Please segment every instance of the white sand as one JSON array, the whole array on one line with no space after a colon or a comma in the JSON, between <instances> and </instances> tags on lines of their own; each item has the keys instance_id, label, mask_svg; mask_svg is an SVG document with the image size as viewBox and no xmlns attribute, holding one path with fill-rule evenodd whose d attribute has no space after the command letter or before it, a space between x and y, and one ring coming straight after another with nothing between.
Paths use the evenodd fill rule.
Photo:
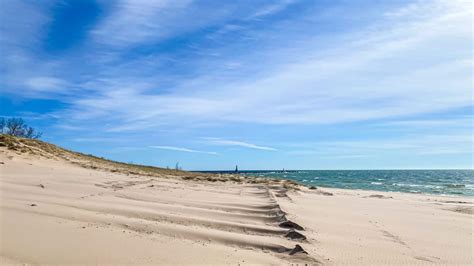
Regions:
<instances>
[{"instance_id":1,"label":"white sand","mask_svg":"<svg viewBox=\"0 0 474 266\"><path fill-rule=\"evenodd\" d=\"M473 216L469 213L473 205L471 199L413 195L394 193L322 189L332 192L333 196L320 194L320 189L288 192L280 185L221 183L185 181L174 178L161 178L122 174L82 168L60 160L49 160L30 155L20 155L0 147L0 228L0 263L65 264L233 264L269 264L278 265L292 263L355 264L371 265L390 264L472 264ZM309 237L307 241L297 241L283 237L289 230L278 226L282 218L281 208L288 218L307 229L299 232ZM290 250L298 243L310 254L289 255ZM393 198L384 199L366 196L378 194ZM453 200L469 203L446 203Z\"/></svg>"},{"instance_id":2,"label":"white sand","mask_svg":"<svg viewBox=\"0 0 474 266\"><path fill-rule=\"evenodd\" d=\"M306 226L305 234L310 240L312 244L305 247L309 254L317 254L338 265L342 264L351 265L355 264L368 265L408 265L431 264L454 265L473 265L473 241L474 221L472 213L474 204L472 198L430 196L432 195L415 195L403 193L383 193L379 192L336 189L322 189L334 193L334 196L318 195L316 191L307 190L294 196L290 193L290 200L279 200L280 206L288 213L287 218ZM379 195L385 198L374 197Z\"/></svg>"}]
</instances>

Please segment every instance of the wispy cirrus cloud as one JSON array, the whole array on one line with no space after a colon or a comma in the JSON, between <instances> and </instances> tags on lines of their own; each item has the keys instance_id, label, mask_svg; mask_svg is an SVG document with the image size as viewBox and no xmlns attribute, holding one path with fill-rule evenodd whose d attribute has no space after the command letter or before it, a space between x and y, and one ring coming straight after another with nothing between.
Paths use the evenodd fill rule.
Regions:
<instances>
[{"instance_id":1,"label":"wispy cirrus cloud","mask_svg":"<svg viewBox=\"0 0 474 266\"><path fill-rule=\"evenodd\" d=\"M467 115L469 116L461 116L452 118L438 119L418 119L406 120L388 121L378 124L381 126L395 126L402 127L407 129L414 128L442 128L451 129L468 128L472 128L472 123L474 120L473 116Z\"/></svg>"},{"instance_id":2,"label":"wispy cirrus cloud","mask_svg":"<svg viewBox=\"0 0 474 266\"><path fill-rule=\"evenodd\" d=\"M192 1L185 0L183 1L138 1L122 0L117 2L110 14L91 32L97 42L119 47L127 45L156 40L172 33L176 27L169 27L174 25L168 24L176 14L182 12Z\"/></svg>"},{"instance_id":3,"label":"wispy cirrus cloud","mask_svg":"<svg viewBox=\"0 0 474 266\"><path fill-rule=\"evenodd\" d=\"M250 53L235 60L236 55L223 50L227 56L207 57L201 68L208 70L209 66L217 66L204 73L196 73L189 78L181 79L163 93L158 93L160 81L144 77L140 80L153 84L151 89L142 90L126 87L136 81L134 77L117 84L105 84L104 93L72 101L73 111L83 116L92 110L100 116L113 114L119 119L127 122L127 127L133 130L146 123L150 127L184 121L188 124L205 123L227 123L240 122L262 124L330 124L398 117L442 111L471 105L472 60L470 43L472 39L469 21L472 13L465 2L442 2L434 1L429 3L416 3L407 10L399 13L405 19L395 20L354 32L341 34L332 48L325 48L325 54L318 47L318 41L309 38L294 45L291 50L278 47L257 53ZM263 58L269 59L264 69L251 73L235 71L230 75L226 69L222 69L223 62L237 62L244 68ZM273 33L269 31L263 32L252 32L259 40ZM456 48L456 52L433 56L436 51L448 49ZM201 61L197 60L192 63L200 70ZM119 72L113 75L131 76ZM446 8L432 8L439 5ZM124 91L128 93L108 93ZM424 16L415 16L425 12Z\"/></svg>"},{"instance_id":4,"label":"wispy cirrus cloud","mask_svg":"<svg viewBox=\"0 0 474 266\"><path fill-rule=\"evenodd\" d=\"M140 0L121 0L116 3L108 16L95 28L91 32L92 36L97 42L117 48L123 48L130 46L158 42L164 39L176 37L182 34L191 32L209 27L219 27L229 21L239 20L245 13L248 7L234 3L228 3L212 2L206 3L189 0L177 0L173 1L165 0L154 1ZM289 4L289 0L270 5L266 5L261 3L250 4L251 10L256 9L255 14L251 18L257 18L282 10L285 6ZM188 19L191 17L195 19Z\"/></svg>"},{"instance_id":5,"label":"wispy cirrus cloud","mask_svg":"<svg viewBox=\"0 0 474 266\"><path fill-rule=\"evenodd\" d=\"M277 151L277 149L271 147L263 146L241 141L229 140L214 138L203 138L204 142L208 144L222 146L234 146L247 148L259 150L273 151Z\"/></svg>"},{"instance_id":6,"label":"wispy cirrus cloud","mask_svg":"<svg viewBox=\"0 0 474 266\"><path fill-rule=\"evenodd\" d=\"M437 134L439 135L427 134L422 135L416 134L406 135L402 137L377 139L373 138L369 139L324 141L309 143L302 143L291 145L288 153L294 155L319 155L322 157L346 156L347 155L352 156L353 154L371 156L390 156L398 153L423 156L428 155L459 154L468 154L472 153L471 145L473 138L469 131L459 132L461 133Z\"/></svg>"},{"instance_id":7,"label":"wispy cirrus cloud","mask_svg":"<svg viewBox=\"0 0 474 266\"><path fill-rule=\"evenodd\" d=\"M169 146L159 146L153 145L155 146L149 146L150 148L166 150L182 152L191 153L199 153L213 155L218 155L218 153L216 152L203 151L191 149L181 147Z\"/></svg>"},{"instance_id":8,"label":"wispy cirrus cloud","mask_svg":"<svg viewBox=\"0 0 474 266\"><path fill-rule=\"evenodd\" d=\"M52 77L43 77L39 76L41 77L33 77L25 81L25 85L32 89L32 91L39 92L60 92L66 90L67 86L67 83L63 80L58 78Z\"/></svg>"},{"instance_id":9,"label":"wispy cirrus cloud","mask_svg":"<svg viewBox=\"0 0 474 266\"><path fill-rule=\"evenodd\" d=\"M266 16L271 15L285 9L287 6L292 4L296 2L295 0L281 0L279 1L274 1L274 3L264 6L263 7L259 9L249 17L246 19L258 19L258 18Z\"/></svg>"}]
</instances>

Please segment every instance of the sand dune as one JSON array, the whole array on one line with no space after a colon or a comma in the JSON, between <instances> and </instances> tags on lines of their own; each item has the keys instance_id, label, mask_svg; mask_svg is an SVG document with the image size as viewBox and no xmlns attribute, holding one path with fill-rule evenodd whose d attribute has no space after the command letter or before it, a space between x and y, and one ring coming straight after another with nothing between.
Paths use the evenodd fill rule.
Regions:
<instances>
[{"instance_id":1,"label":"sand dune","mask_svg":"<svg viewBox=\"0 0 474 266\"><path fill-rule=\"evenodd\" d=\"M290 230L278 225L286 219L274 195L273 189L261 184L205 183L178 179L136 176L81 168L76 165L30 155L19 155L3 149L0 158L2 175L1 213L2 235L1 254L4 260L31 263L125 263L137 262L168 263L246 263L279 264L289 262L317 262L316 258L300 252L293 255L288 255L299 242L284 237Z\"/></svg>"},{"instance_id":2,"label":"sand dune","mask_svg":"<svg viewBox=\"0 0 474 266\"><path fill-rule=\"evenodd\" d=\"M215 177L153 169L151 174L141 168L132 170L125 165L117 170L112 162L103 165L100 160L95 160L92 168L90 159L65 153L60 156L52 147L44 157L43 148L22 146L27 151L0 147L0 221L1 225L0 262L4 264L26 263L53 264L141 264L267 264L278 265L295 263L306 264L358 264L369 265L392 264L472 264L472 199L330 189L293 189L292 183L227 176Z\"/></svg>"}]
</instances>

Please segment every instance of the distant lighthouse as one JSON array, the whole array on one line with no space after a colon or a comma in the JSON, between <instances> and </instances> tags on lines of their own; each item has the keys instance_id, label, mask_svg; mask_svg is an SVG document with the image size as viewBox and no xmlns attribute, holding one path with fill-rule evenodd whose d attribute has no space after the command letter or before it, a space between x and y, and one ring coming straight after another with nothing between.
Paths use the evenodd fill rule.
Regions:
<instances>
[{"instance_id":1,"label":"distant lighthouse","mask_svg":"<svg viewBox=\"0 0 474 266\"><path fill-rule=\"evenodd\" d=\"M235 173L238 173L238 165L236 165L235 169Z\"/></svg>"}]
</instances>

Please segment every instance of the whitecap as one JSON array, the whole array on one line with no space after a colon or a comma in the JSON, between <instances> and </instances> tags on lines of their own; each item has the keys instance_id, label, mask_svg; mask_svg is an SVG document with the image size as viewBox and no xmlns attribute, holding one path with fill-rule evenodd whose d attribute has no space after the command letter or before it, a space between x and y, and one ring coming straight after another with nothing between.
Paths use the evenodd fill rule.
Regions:
<instances>
[{"instance_id":1,"label":"whitecap","mask_svg":"<svg viewBox=\"0 0 474 266\"><path fill-rule=\"evenodd\" d=\"M398 183L394 183L391 185L406 187L420 187L424 185L415 184L412 184Z\"/></svg>"},{"instance_id":2,"label":"whitecap","mask_svg":"<svg viewBox=\"0 0 474 266\"><path fill-rule=\"evenodd\" d=\"M455 188L453 189L465 188L465 185L463 184L446 184L445 187L448 188Z\"/></svg>"}]
</instances>

